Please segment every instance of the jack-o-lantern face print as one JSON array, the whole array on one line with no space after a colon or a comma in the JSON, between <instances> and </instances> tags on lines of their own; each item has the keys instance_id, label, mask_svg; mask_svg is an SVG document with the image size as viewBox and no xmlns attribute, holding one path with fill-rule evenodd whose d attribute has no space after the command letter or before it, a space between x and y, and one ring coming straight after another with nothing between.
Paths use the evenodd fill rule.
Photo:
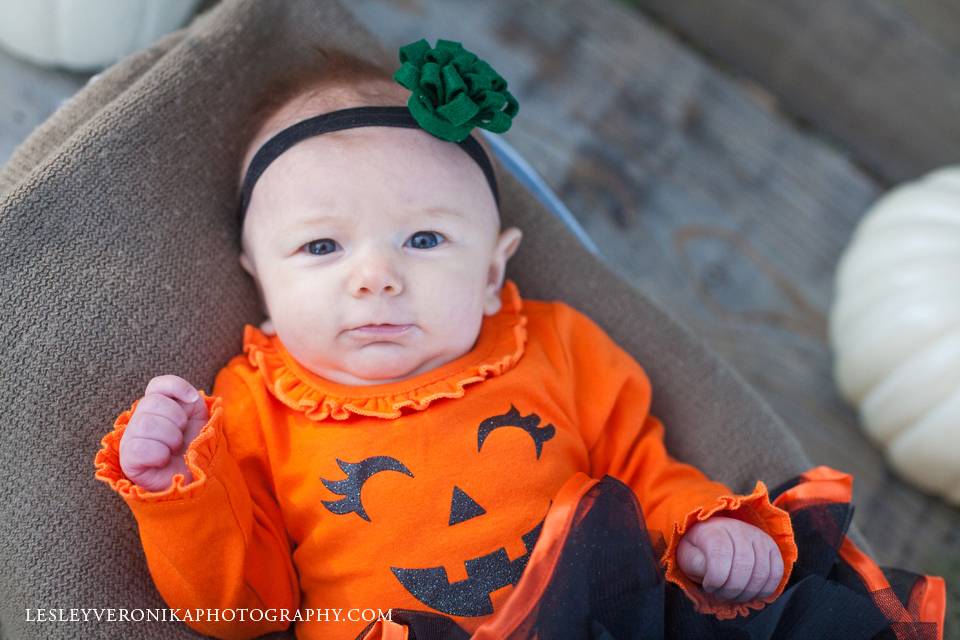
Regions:
<instances>
[{"instance_id":1,"label":"jack-o-lantern face print","mask_svg":"<svg viewBox=\"0 0 960 640\"><path fill-rule=\"evenodd\" d=\"M508 585L516 585L528 561L543 524L543 518L521 536L526 553L510 561L507 549L502 547L492 552L463 561L468 578L450 583L444 566L417 568L391 566L390 570L408 592L427 606L449 615L468 616L488 615L494 611L489 594ZM361 500L361 490L367 479L382 471L394 471L414 478L415 474L400 459L383 455L364 458L358 462L336 461L346 478L338 480L320 479L325 487L343 498L336 500L325 500L321 503L332 513L346 517L358 517L371 522ZM545 443L554 437L556 430L552 423L539 427L540 417L533 413L523 417L512 404L505 414L492 416L480 422L477 432L477 454L483 449L484 443L494 430L504 427L520 428L532 438L538 461ZM450 500L448 526L453 527L487 514L487 509L454 483L450 488Z\"/></svg>"}]
</instances>

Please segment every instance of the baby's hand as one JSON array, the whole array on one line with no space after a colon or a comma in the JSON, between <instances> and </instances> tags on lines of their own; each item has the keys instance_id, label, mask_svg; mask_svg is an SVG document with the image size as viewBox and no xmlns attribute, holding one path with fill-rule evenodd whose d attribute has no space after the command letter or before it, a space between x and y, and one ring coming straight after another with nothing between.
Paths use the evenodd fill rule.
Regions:
<instances>
[{"instance_id":1,"label":"baby's hand","mask_svg":"<svg viewBox=\"0 0 960 640\"><path fill-rule=\"evenodd\" d=\"M733 518L713 516L692 526L681 539L677 549L678 566L691 580L702 582L703 590L722 600L736 599L736 602L746 602L758 597L767 597L775 591L783 575L784 567L779 549L769 534L754 526Z\"/></svg>"},{"instance_id":2,"label":"baby's hand","mask_svg":"<svg viewBox=\"0 0 960 640\"><path fill-rule=\"evenodd\" d=\"M147 385L144 396L139 402L128 423L120 442L120 464L123 472L129 480L149 491L162 491L171 485L173 476L177 473L183 473L185 484L193 480L185 462L184 455L189 445L197 436L208 419L208 413L205 402L190 383L175 375L164 375L153 378Z\"/></svg>"}]
</instances>

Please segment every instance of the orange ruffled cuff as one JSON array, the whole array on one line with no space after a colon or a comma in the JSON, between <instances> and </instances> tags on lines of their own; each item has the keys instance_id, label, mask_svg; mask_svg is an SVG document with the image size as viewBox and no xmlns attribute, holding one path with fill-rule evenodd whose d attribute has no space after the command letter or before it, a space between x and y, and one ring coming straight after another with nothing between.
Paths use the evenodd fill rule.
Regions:
<instances>
[{"instance_id":1,"label":"orange ruffled cuff","mask_svg":"<svg viewBox=\"0 0 960 640\"><path fill-rule=\"evenodd\" d=\"M798 554L789 513L770 503L767 487L758 480L753 491L750 495L726 495L718 497L710 508L698 507L687 514L681 522L675 524L673 533L661 562L666 567L666 579L679 586L694 603L697 612L713 614L719 619L732 619L740 615L746 616L751 613L750 609L759 610L776 599L783 591L789 579ZM679 569L677 561L677 548L682 537L694 523L706 520L713 515L735 518L756 526L766 532L776 543L783 559L784 573L775 591L766 598L759 598L746 602L722 601L712 594L706 592Z\"/></svg>"},{"instance_id":2,"label":"orange ruffled cuff","mask_svg":"<svg viewBox=\"0 0 960 640\"><path fill-rule=\"evenodd\" d=\"M159 502L189 498L200 492L207 484L208 473L217 450L223 412L220 396L210 397L202 390L198 390L207 405L209 419L185 452L185 462L193 477L192 481L186 485L184 475L179 472L173 476L171 485L163 491L149 491L134 483L125 476L120 465L119 448L122 437L139 401L135 401L130 408L119 415L114 424L113 430L101 439L101 449L97 452L94 462L96 469L95 478L106 483L127 501Z\"/></svg>"}]
</instances>

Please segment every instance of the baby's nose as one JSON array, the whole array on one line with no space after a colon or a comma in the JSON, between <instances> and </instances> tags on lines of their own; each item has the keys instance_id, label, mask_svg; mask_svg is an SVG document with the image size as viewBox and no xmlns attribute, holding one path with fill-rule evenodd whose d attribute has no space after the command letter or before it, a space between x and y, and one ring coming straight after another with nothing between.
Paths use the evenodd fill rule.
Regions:
<instances>
[{"instance_id":1,"label":"baby's nose","mask_svg":"<svg viewBox=\"0 0 960 640\"><path fill-rule=\"evenodd\" d=\"M387 283L380 285L361 285L357 290L357 294L360 295L378 293L382 291L386 293L394 294L399 292L399 287L391 283Z\"/></svg>"},{"instance_id":2,"label":"baby's nose","mask_svg":"<svg viewBox=\"0 0 960 640\"><path fill-rule=\"evenodd\" d=\"M351 286L355 296L376 295L383 293L397 295L403 290L402 279L395 269L381 261L375 264L369 264L361 267L355 275Z\"/></svg>"}]
</instances>

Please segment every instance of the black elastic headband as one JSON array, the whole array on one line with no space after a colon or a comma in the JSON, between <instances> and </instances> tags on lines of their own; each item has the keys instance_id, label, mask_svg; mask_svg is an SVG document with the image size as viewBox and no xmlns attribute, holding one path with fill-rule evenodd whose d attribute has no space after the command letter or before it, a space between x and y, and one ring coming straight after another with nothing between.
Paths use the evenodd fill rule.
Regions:
<instances>
[{"instance_id":1,"label":"black elastic headband","mask_svg":"<svg viewBox=\"0 0 960 640\"><path fill-rule=\"evenodd\" d=\"M409 128L421 128L406 106L365 106L340 110L312 117L290 126L273 136L259 148L246 171L241 192L241 199L238 211L239 220L242 225L254 185L272 161L295 144L307 138L327 132L364 126L389 126ZM498 208L500 203L498 189L494 171L489 159L480 144L471 136L467 136L463 141L456 143L474 159L482 169L495 198Z\"/></svg>"}]
</instances>

